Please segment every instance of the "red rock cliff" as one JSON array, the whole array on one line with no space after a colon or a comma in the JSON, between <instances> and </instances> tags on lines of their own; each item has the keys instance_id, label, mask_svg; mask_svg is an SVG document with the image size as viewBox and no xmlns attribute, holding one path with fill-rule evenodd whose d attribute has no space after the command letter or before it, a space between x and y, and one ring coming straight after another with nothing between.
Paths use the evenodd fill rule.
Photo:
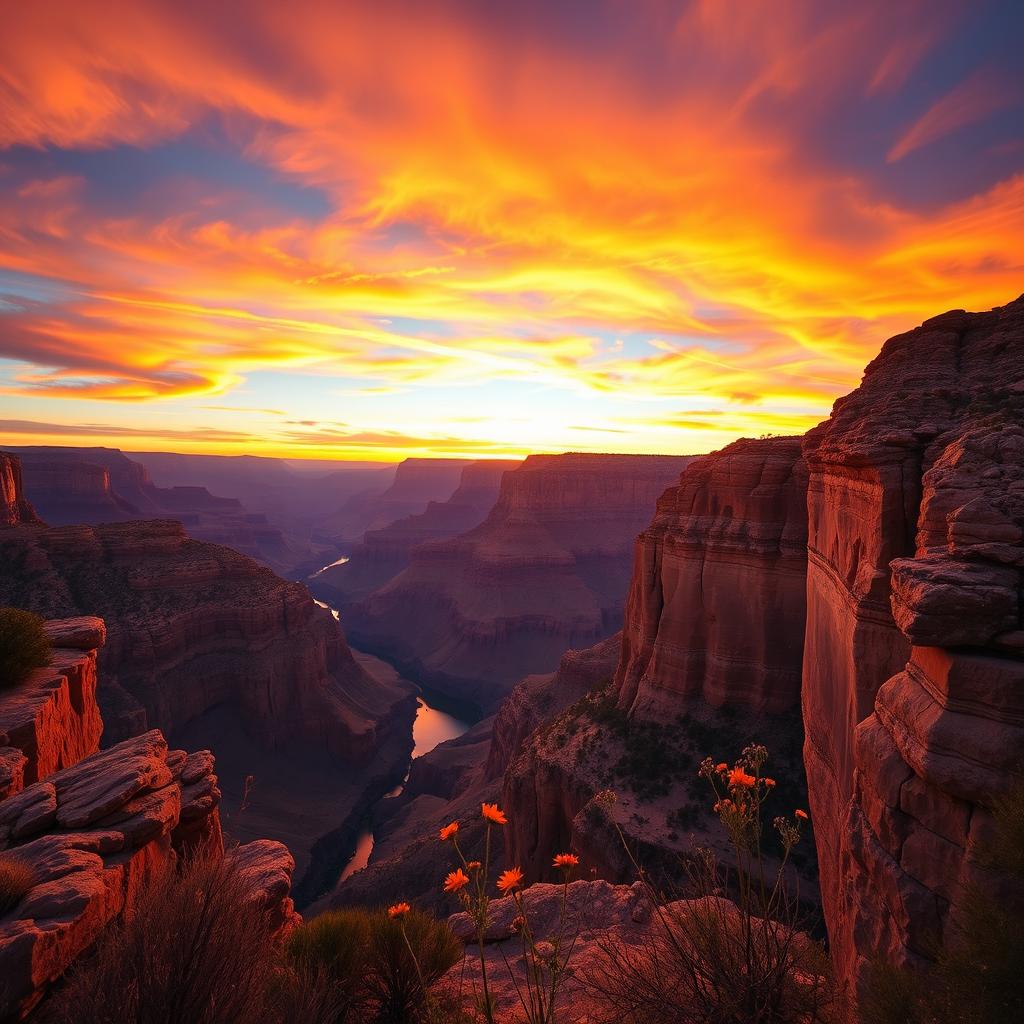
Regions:
<instances>
[{"instance_id":1,"label":"red rock cliff","mask_svg":"<svg viewBox=\"0 0 1024 1024\"><path fill-rule=\"evenodd\" d=\"M528 674L553 669L567 647L587 647L621 627L623 601L630 570L630 552L635 534L648 523L657 498L677 477L687 460L673 457L566 454L559 456L530 456L519 469L504 474L498 502L482 525L452 540L426 543L415 550L409 568L350 612L346 623L356 645L379 651L405 665L411 674L445 691L493 708L517 680Z\"/></svg>"},{"instance_id":2,"label":"red rock cliff","mask_svg":"<svg viewBox=\"0 0 1024 1024\"><path fill-rule=\"evenodd\" d=\"M10 526L25 522L36 522L37 518L34 510L25 497L20 463L18 459L4 452L0 452L0 526Z\"/></svg>"},{"instance_id":3,"label":"red rock cliff","mask_svg":"<svg viewBox=\"0 0 1024 1024\"><path fill-rule=\"evenodd\" d=\"M1020 594L1024 550L1024 300L986 314L947 313L887 342L857 391L836 403L831 419L808 435L804 451L809 470L808 606L803 683L806 764L821 870L822 894L834 957L842 980L855 981L867 955L910 965L928 953L956 910L964 882L979 875L973 848L990 820L987 808L1002 789L1024 746L1024 635L1021 631Z\"/></svg>"},{"instance_id":4,"label":"red rock cliff","mask_svg":"<svg viewBox=\"0 0 1024 1024\"><path fill-rule=\"evenodd\" d=\"M665 710L674 714L692 697L716 706L741 705L755 711L780 712L799 703L805 605L806 543L806 474L797 437L739 441L686 467L677 486L669 489L659 500L652 524L637 539L623 638L622 654L615 680L623 709L649 717Z\"/></svg>"}]
</instances>

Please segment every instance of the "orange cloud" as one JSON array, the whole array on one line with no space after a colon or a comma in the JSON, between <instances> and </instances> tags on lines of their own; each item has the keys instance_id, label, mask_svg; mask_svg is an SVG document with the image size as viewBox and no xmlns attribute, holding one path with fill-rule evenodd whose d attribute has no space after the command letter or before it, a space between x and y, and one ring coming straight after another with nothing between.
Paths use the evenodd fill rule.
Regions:
<instances>
[{"instance_id":1,"label":"orange cloud","mask_svg":"<svg viewBox=\"0 0 1024 1024\"><path fill-rule=\"evenodd\" d=\"M221 6L114 0L98 12L73 3L23 5L0 39L0 269L52 284L54 295L0 298L0 354L16 364L0 386L10 397L120 402L183 401L239 391L254 373L311 373L365 396L409 395L409 440L430 450L518 443L500 425L425 423L437 389L513 385L539 426L529 443L571 447L580 431L625 430L624 444L687 448L681 429L708 445L742 433L804 429L851 387L884 338L948 306L988 307L1020 292L1024 186L1019 176L978 174L975 186L925 204L892 186L886 166L1009 103L994 71L975 75L941 97L872 162L846 163L827 144L837 112L856 104L890 104L957 24L951 6L862 4L826 18L817 3L600 5L583 31L566 5L528 5L515 17L501 6L444 1L418 7L412 20L405 5L250 4L244 25ZM116 154L118 145L151 152L180 140L238 160L238 180L167 160L151 181L104 193L102 172L52 154ZM364 421L351 429L369 447L400 442L386 423ZM321 213L291 207L276 192L302 186L323 200ZM338 437L298 431L273 443L312 445ZM595 410L591 421L558 409L559 395ZM266 172L256 185L244 180L249 167Z\"/></svg>"}]
</instances>

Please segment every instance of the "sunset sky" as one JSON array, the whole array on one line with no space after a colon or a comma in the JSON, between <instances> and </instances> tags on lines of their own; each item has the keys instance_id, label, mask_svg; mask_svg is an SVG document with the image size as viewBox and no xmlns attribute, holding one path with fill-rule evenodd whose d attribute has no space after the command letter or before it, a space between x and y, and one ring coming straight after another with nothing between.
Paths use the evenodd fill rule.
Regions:
<instances>
[{"instance_id":1,"label":"sunset sky","mask_svg":"<svg viewBox=\"0 0 1024 1024\"><path fill-rule=\"evenodd\" d=\"M591 0L333 3L37 0L6 7L0 32L0 443L106 444L131 449L385 459L428 454L480 456L571 450L701 453L744 435L805 431L856 383L885 338L948 308L990 308L1024 293L1024 4L896 0L837 4L816 0Z\"/></svg>"}]
</instances>

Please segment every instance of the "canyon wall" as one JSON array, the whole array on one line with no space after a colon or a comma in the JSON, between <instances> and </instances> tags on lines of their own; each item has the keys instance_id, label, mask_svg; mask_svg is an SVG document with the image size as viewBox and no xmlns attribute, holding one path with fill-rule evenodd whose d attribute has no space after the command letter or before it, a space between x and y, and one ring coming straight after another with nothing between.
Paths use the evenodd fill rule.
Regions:
<instances>
[{"instance_id":1,"label":"canyon wall","mask_svg":"<svg viewBox=\"0 0 1024 1024\"><path fill-rule=\"evenodd\" d=\"M449 538L468 531L483 521L497 500L502 475L521 464L517 460L488 460L466 464L461 473L458 487L446 501L430 501L423 512L401 518L379 529L366 531L361 542L351 549L347 562L324 569L311 580L311 588L337 607L345 608L351 602L362 600L407 567L413 548L428 541Z\"/></svg>"},{"instance_id":2,"label":"canyon wall","mask_svg":"<svg viewBox=\"0 0 1024 1024\"><path fill-rule=\"evenodd\" d=\"M1021 628L1021 572L1024 560L1024 300L987 313L949 312L887 342L856 392L836 403L831 419L808 435L803 452L809 469L808 607L803 685L807 772L821 868L824 906L834 958L843 982L856 983L869 956L908 966L931 954L958 910L965 883L983 879L976 846L991 828L991 804L1015 776L1024 744L1024 633Z\"/></svg>"},{"instance_id":3,"label":"canyon wall","mask_svg":"<svg viewBox=\"0 0 1024 1024\"><path fill-rule=\"evenodd\" d=\"M105 633L103 620L78 618L46 624L55 648L53 664L0 691L0 766L18 762L19 771L0 795L0 856L30 865L33 882L18 902L0 912L0 1020L20 1020L36 1007L50 988L112 922L131 911L142 890L156 875L172 868L179 856L201 847L213 856L224 856L218 809L221 794L211 752L171 750L159 731L146 732L100 752L97 748L103 725L96 699L96 649ZM266 907L280 929L297 922L289 895L294 860L280 843L261 841L234 848L227 856L235 861L255 907Z\"/></svg>"},{"instance_id":4,"label":"canyon wall","mask_svg":"<svg viewBox=\"0 0 1024 1024\"><path fill-rule=\"evenodd\" d=\"M779 712L799 705L806 578L806 476L799 437L758 440L742 440L688 465L676 487L670 488L658 502L652 523L637 539L623 634L622 654L615 680L621 708L648 718L663 713L673 714L692 700L702 700L712 706L740 705L756 712Z\"/></svg>"},{"instance_id":5,"label":"canyon wall","mask_svg":"<svg viewBox=\"0 0 1024 1024\"><path fill-rule=\"evenodd\" d=\"M12 526L20 523L37 521L36 513L25 496L20 461L7 453L0 451L0 526Z\"/></svg>"},{"instance_id":6,"label":"canyon wall","mask_svg":"<svg viewBox=\"0 0 1024 1024\"><path fill-rule=\"evenodd\" d=\"M363 797L368 781L401 773L408 756L415 699L406 683L374 681L355 661L332 614L316 605L303 585L287 581L235 551L189 538L178 522L155 521L86 526L47 527L38 523L0 529L0 603L23 607L50 618L96 613L107 620L107 641L98 659L104 683L100 693L107 745L155 726L186 746L218 745L232 833L239 836L269 835L288 841L304 867L314 840L337 826Z\"/></svg>"},{"instance_id":7,"label":"canyon wall","mask_svg":"<svg viewBox=\"0 0 1024 1024\"><path fill-rule=\"evenodd\" d=\"M483 524L457 538L423 544L413 551L409 568L347 613L346 627L358 647L382 653L404 667L409 674L448 694L494 709L515 682L531 673L552 670L567 647L587 647L620 629L633 539L648 521L659 494L677 479L688 459L671 457L571 454L554 456L530 456L519 468L504 474L497 503Z\"/></svg>"}]
</instances>

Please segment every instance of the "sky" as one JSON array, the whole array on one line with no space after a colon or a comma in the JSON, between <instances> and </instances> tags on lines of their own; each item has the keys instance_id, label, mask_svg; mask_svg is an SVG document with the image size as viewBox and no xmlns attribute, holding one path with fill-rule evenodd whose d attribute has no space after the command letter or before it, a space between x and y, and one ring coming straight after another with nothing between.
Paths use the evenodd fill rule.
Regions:
<instances>
[{"instance_id":1,"label":"sky","mask_svg":"<svg viewBox=\"0 0 1024 1024\"><path fill-rule=\"evenodd\" d=\"M949 308L990 309L1024 293L1024 3L975 0L690 0L441 0L402 2L34 0L6 10L0 41L0 444L106 444L122 448L384 460L416 456L516 456L530 451L707 452L741 436L804 432L855 386L885 339Z\"/></svg>"}]
</instances>

